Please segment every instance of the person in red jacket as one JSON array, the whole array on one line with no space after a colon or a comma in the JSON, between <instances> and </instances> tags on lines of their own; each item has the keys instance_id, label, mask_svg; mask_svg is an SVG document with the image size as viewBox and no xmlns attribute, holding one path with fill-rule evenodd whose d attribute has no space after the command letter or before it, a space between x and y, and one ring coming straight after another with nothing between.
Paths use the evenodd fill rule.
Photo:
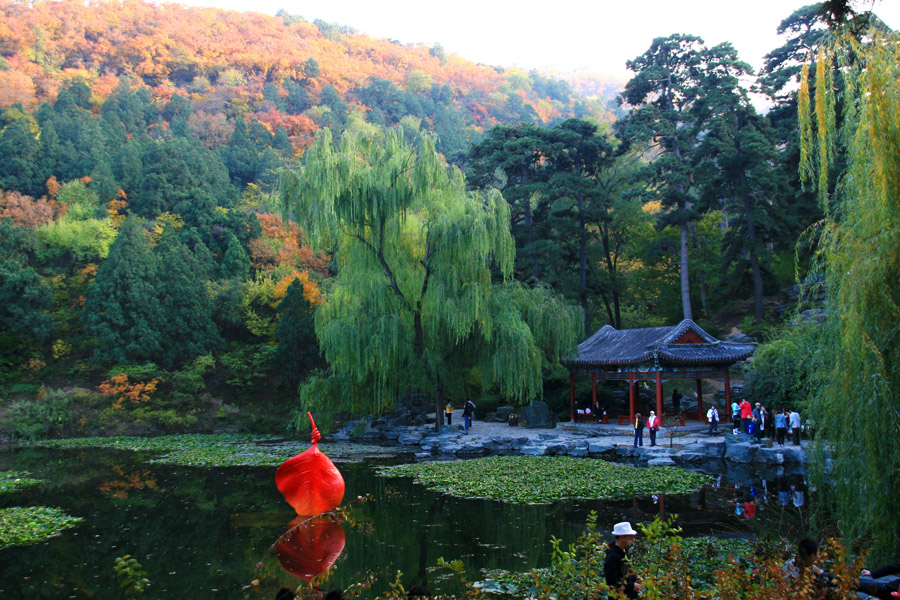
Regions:
<instances>
[{"instance_id":1,"label":"person in red jacket","mask_svg":"<svg viewBox=\"0 0 900 600\"><path fill-rule=\"evenodd\" d=\"M746 398L742 398L740 405L741 423L741 429L743 433L749 433L749 425L753 418L751 405Z\"/></svg>"},{"instance_id":2,"label":"person in red jacket","mask_svg":"<svg viewBox=\"0 0 900 600\"><path fill-rule=\"evenodd\" d=\"M660 427L660 420L654 411L650 411L650 415L647 421L647 426L649 431L650 439L650 446L652 447L656 445L656 434Z\"/></svg>"}]
</instances>

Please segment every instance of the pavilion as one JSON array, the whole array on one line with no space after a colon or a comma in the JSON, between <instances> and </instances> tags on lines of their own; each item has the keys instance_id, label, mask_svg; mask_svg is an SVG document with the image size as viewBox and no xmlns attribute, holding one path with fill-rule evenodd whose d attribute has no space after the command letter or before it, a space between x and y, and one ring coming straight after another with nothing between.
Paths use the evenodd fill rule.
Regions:
<instances>
[{"instance_id":1,"label":"pavilion","mask_svg":"<svg viewBox=\"0 0 900 600\"><path fill-rule=\"evenodd\" d=\"M597 381L618 381L628 383L630 421L634 422L636 410L635 386L638 381L656 381L656 414L663 418L663 381L676 379L697 380L698 420L704 421L701 381L705 379L723 380L727 407L731 402L731 393L729 369L733 364L751 356L756 348L753 344L721 341L708 334L691 320L687 319L674 326L618 330L609 325L604 326L586 340L579 344L575 355L565 358L560 362L570 371L570 418L575 421L575 381L592 381L592 405L594 414L598 413L597 396Z\"/></svg>"}]
</instances>

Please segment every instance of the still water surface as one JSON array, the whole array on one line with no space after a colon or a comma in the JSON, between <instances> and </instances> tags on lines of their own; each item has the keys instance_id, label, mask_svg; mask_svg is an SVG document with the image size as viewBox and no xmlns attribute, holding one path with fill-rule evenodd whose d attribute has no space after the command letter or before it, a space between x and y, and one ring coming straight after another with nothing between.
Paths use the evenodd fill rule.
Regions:
<instances>
[{"instance_id":1,"label":"still water surface","mask_svg":"<svg viewBox=\"0 0 900 600\"><path fill-rule=\"evenodd\" d=\"M353 506L346 521L321 523L275 550L270 550L295 516L274 486L274 468L244 467L210 468L184 467L150 463L151 455L106 449L73 449L15 448L0 452L0 470L25 470L47 483L0 497L0 506L56 506L85 522L48 542L0 551L0 598L72 598L121 599L113 568L115 558L129 553L143 564L151 584L144 598L272 599L280 586L295 587L304 582L293 573L309 571L309 554L337 559L322 588L346 587L372 574L379 579L368 594L384 593L398 570L406 587L424 583L435 593L458 592L433 569L439 557L464 561L470 581L481 578L485 569L523 570L549 564L551 535L572 542L582 530L588 511L595 510L602 526L623 520L646 522L658 514L678 514L686 535L753 537L765 533L793 536L803 529L809 500L803 473L763 472L725 467L721 462L705 468L718 475L716 483L692 495L636 498L617 502L593 501L561 502L546 506L514 505L494 501L458 499L428 491L406 479L388 479L375 475L378 467L404 458L337 463L347 483L345 501L370 494L371 500ZM242 589L255 579L260 582L256 588Z\"/></svg>"}]
</instances>

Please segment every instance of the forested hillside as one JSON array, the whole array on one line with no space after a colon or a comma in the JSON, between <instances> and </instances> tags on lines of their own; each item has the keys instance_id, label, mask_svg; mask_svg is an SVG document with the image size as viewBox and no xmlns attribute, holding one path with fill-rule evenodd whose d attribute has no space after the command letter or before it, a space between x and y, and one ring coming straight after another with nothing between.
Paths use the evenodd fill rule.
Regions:
<instances>
[{"instance_id":1,"label":"forested hillside","mask_svg":"<svg viewBox=\"0 0 900 600\"><path fill-rule=\"evenodd\" d=\"M563 403L557 360L564 339L585 336L608 322L617 327L655 326L691 317L717 335L744 319L744 329L765 332L785 314L781 294L808 256L798 237L822 215L812 193L800 186L796 91L800 72L827 31L817 5L799 10L780 25L786 44L773 50L762 73L752 73L729 43L713 46L683 33L648 41L648 50L628 63L635 75L618 96L614 113L604 108L614 88L586 79L576 83L594 98L587 101L566 83L537 73L471 64L443 50L370 39L342 26L282 14L271 16L136 2L3 2L0 23L0 408L15 435L29 436L125 429L141 431L257 425L253 421L277 414L282 428L304 381L317 383L307 394L331 409L363 411L372 379L343 380L348 364L328 364L319 348L330 311L315 308L336 297L351 256L344 240L312 251L297 224L301 195L283 195L285 174L308 168L306 153L316 138L351 172L363 158L336 157L381 137L398 140L395 157L433 147L422 173L432 173L436 156L462 168L443 184L452 200L437 204L435 190L416 182L414 203L371 173L409 174L379 161L378 142L369 151L372 165L347 196L365 207L358 240L368 239L375 221L382 218L409 273L423 266L435 247L426 232L444 230L492 205L489 230L501 249L484 253L476 284L503 283L490 302L460 293L470 327L491 310L521 342L528 355L507 355L509 364L529 365L527 393L492 382L517 380L499 364L459 367L477 353L460 337L446 342L440 364L415 367L451 401L479 395L482 408L535 395ZM458 263L472 259L450 251L440 264L446 288L421 286L417 302L404 299L420 345L424 348L421 305L438 307L454 328L461 325L443 299L466 289ZM538 317L537 304L555 307L559 297L575 309L576 332L556 332ZM376 286L401 288L383 253L353 263ZM348 357L369 313L350 313L343 330L327 338ZM325 190L313 174L297 179L326 198L343 181L323 159L316 166L333 178ZM358 189L378 189L409 204L390 214ZM382 359L376 351L359 372L384 384L393 373L373 368ZM769 97L773 109L762 116L748 99L748 84ZM492 199L476 211L472 197ZM552 351L540 355L541 332ZM387 270L372 276L374 262ZM394 398L376 404L387 410Z\"/></svg>"},{"instance_id":2,"label":"forested hillside","mask_svg":"<svg viewBox=\"0 0 900 600\"><path fill-rule=\"evenodd\" d=\"M436 46L429 48L370 38L343 26L283 13L276 16L165 4L160 6L138 1L113 2L41 1L27 4L3 0L0 27L0 109L18 104L26 111L34 111L41 102L54 102L60 92L79 79L91 89L84 108L97 112L128 76L131 87L146 87L154 105L188 100L187 129L212 148L228 139L237 117L261 123L272 134L283 128L296 152L305 148L318 126L343 127L355 110L371 123L394 125L407 115L440 136L441 151L451 158L465 152L473 136L496 123L549 122L564 116L600 116L603 110L578 99L566 83L539 74L473 64ZM171 126L170 114L145 125L166 129Z\"/></svg>"}]
</instances>

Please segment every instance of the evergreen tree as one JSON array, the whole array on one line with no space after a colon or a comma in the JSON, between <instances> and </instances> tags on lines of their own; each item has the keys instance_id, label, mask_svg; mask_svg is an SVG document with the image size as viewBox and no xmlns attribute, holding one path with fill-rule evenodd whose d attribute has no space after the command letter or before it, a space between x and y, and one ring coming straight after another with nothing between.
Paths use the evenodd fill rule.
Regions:
<instances>
[{"instance_id":1,"label":"evergreen tree","mask_svg":"<svg viewBox=\"0 0 900 600\"><path fill-rule=\"evenodd\" d=\"M315 332L313 315L315 310L304 295L303 285L299 279L295 279L288 288L286 294L277 307L278 323L276 334L278 345L275 363L279 365L281 383L291 392L296 391L298 385L308 372L314 368L322 366Z\"/></svg>"},{"instance_id":2,"label":"evergreen tree","mask_svg":"<svg viewBox=\"0 0 900 600\"><path fill-rule=\"evenodd\" d=\"M0 168L0 189L13 190L35 197L42 195L43 183L40 179L42 175L39 164L39 145L34 132L31 128L27 119L21 117L5 127L0 134Z\"/></svg>"},{"instance_id":3,"label":"evergreen tree","mask_svg":"<svg viewBox=\"0 0 900 600\"><path fill-rule=\"evenodd\" d=\"M763 320L763 271L770 248L791 249L795 241L784 201L787 191L783 170L778 166L777 139L765 119L757 114L739 80L750 75L748 66L738 60L732 44L725 43L710 49L702 86L703 92L694 107L698 122L703 124L706 134L695 154L695 180L701 181L701 192L713 209L722 209L729 218L729 226L725 238L729 261L745 268L749 264L752 281L755 316L758 322Z\"/></svg>"},{"instance_id":4,"label":"evergreen tree","mask_svg":"<svg viewBox=\"0 0 900 600\"><path fill-rule=\"evenodd\" d=\"M227 248L222 258L219 271L221 279L233 279L239 281L245 281L249 279L250 265L249 256L240 242L234 234L229 233L227 237Z\"/></svg>"},{"instance_id":5,"label":"evergreen tree","mask_svg":"<svg viewBox=\"0 0 900 600\"><path fill-rule=\"evenodd\" d=\"M13 224L12 219L0 219L0 329L31 339L41 341L48 339L53 329L52 322L46 311L52 305L52 296L50 286L45 286L39 274L28 265L29 257L33 255L35 250L34 234L31 230Z\"/></svg>"},{"instance_id":6,"label":"evergreen tree","mask_svg":"<svg viewBox=\"0 0 900 600\"><path fill-rule=\"evenodd\" d=\"M200 356L208 354L222 345L222 341L212 320L211 302L203 278L197 276L201 269L190 250L179 241L174 231L168 225L154 251L158 257L159 271L157 288L161 319L158 324L162 351L156 362L171 370Z\"/></svg>"},{"instance_id":7,"label":"evergreen tree","mask_svg":"<svg viewBox=\"0 0 900 600\"><path fill-rule=\"evenodd\" d=\"M701 39L695 36L675 34L665 38L656 38L645 53L626 64L635 74L622 93L621 101L635 107L627 118L617 123L618 134L627 139L655 140L659 153L652 166L655 173L655 190L664 210L660 224L677 226L680 232L680 251L681 295L684 319L693 319L689 270L689 227L696 217L692 193L691 158L697 145L698 128L692 110L700 92L706 49Z\"/></svg>"},{"instance_id":8,"label":"evergreen tree","mask_svg":"<svg viewBox=\"0 0 900 600\"><path fill-rule=\"evenodd\" d=\"M160 360L163 350L163 337L160 332L161 312L157 290L158 280L158 264L139 219L129 216L109 250L109 254L98 270L96 278L87 290L81 317L87 334L94 339L94 359L99 362L135 362Z\"/></svg>"}]
</instances>

